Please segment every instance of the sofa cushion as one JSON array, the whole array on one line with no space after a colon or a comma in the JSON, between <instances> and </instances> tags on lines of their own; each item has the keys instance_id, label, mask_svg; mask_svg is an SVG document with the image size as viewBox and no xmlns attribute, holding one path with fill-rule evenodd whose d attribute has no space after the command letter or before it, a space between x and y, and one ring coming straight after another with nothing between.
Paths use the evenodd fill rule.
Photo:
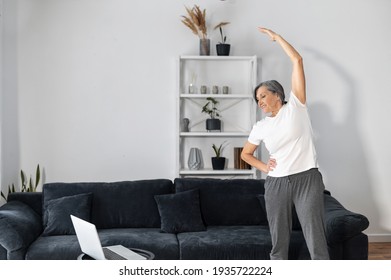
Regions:
<instances>
[{"instance_id":1,"label":"sofa cushion","mask_svg":"<svg viewBox=\"0 0 391 280\"><path fill-rule=\"evenodd\" d=\"M54 235L50 236L41 236L34 241L28 249L25 256L26 260L76 260L78 256L82 253L76 235Z\"/></svg>"},{"instance_id":2,"label":"sofa cushion","mask_svg":"<svg viewBox=\"0 0 391 280\"><path fill-rule=\"evenodd\" d=\"M235 260L258 259L270 259L270 254L272 246L269 228L266 226L209 226L206 231L198 232L179 233L178 238L180 249L180 255L181 259L190 260ZM293 231L291 235L288 259L311 259L303 236L301 231Z\"/></svg>"},{"instance_id":3,"label":"sofa cushion","mask_svg":"<svg viewBox=\"0 0 391 280\"><path fill-rule=\"evenodd\" d=\"M293 205L292 214L292 229L295 230L301 230L301 225L298 218L296 211L294 206ZM266 208L264 195L257 195L257 197L260 203L262 209L266 216L267 216L267 213Z\"/></svg>"},{"instance_id":4,"label":"sofa cushion","mask_svg":"<svg viewBox=\"0 0 391 280\"><path fill-rule=\"evenodd\" d=\"M102 246L118 245L119 244L129 248L135 248L147 250L154 254L156 260L166 259L167 260L179 258L179 248L177 239L175 234L161 233L159 228L118 228L116 229L104 229L98 230L99 239L101 240ZM54 236L40 236L29 248L26 255L26 259L31 260L76 260L78 256L82 253L77 239L76 235L58 235Z\"/></svg>"},{"instance_id":5,"label":"sofa cushion","mask_svg":"<svg viewBox=\"0 0 391 280\"><path fill-rule=\"evenodd\" d=\"M266 225L267 221L266 216L262 210L256 195L260 194L264 194L264 180L244 179L226 179L204 178L176 178L174 184L177 193L193 189L199 189L201 210L204 221L207 226L232 225Z\"/></svg>"},{"instance_id":6,"label":"sofa cushion","mask_svg":"<svg viewBox=\"0 0 391 280\"><path fill-rule=\"evenodd\" d=\"M44 236L53 235L62 235L75 234L75 230L71 221L70 215L73 215L87 221L90 221L91 205L92 197L92 193L85 193L71 196L67 196L52 200L48 201L46 209L47 223L43 233Z\"/></svg>"},{"instance_id":7,"label":"sofa cushion","mask_svg":"<svg viewBox=\"0 0 391 280\"><path fill-rule=\"evenodd\" d=\"M175 194L159 195L155 197L158 207L161 219L161 230L166 233L193 232L202 231L206 229L201 216L199 200L199 190L191 190L189 191L183 192Z\"/></svg>"},{"instance_id":8,"label":"sofa cushion","mask_svg":"<svg viewBox=\"0 0 391 280\"><path fill-rule=\"evenodd\" d=\"M271 249L271 240L269 230L266 226L211 226L206 230L208 231L198 232L178 233L178 239L180 247L180 258L186 260L228 260L251 259L268 259Z\"/></svg>"},{"instance_id":9,"label":"sofa cushion","mask_svg":"<svg viewBox=\"0 0 391 280\"><path fill-rule=\"evenodd\" d=\"M173 193L173 186L172 181L165 179L153 179L149 180L131 181L105 183L52 183L43 185L43 216L44 224L46 227L47 219L46 209L50 200L62 197L84 193L93 193L91 212L91 222L95 224L98 229L107 228L126 228L149 227L160 228L160 218L157 206L153 196L157 195Z\"/></svg>"},{"instance_id":10,"label":"sofa cushion","mask_svg":"<svg viewBox=\"0 0 391 280\"><path fill-rule=\"evenodd\" d=\"M330 246L337 243L343 242L359 234L369 226L369 222L367 218L363 215L352 212L346 209L333 197L329 195L324 195L325 219L325 229L327 241Z\"/></svg>"}]
</instances>

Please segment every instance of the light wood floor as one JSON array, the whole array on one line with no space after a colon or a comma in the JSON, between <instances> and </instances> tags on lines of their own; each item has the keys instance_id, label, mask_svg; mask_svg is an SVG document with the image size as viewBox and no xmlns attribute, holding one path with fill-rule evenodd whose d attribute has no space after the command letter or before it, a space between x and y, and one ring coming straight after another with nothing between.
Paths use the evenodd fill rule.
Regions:
<instances>
[{"instance_id":1,"label":"light wood floor","mask_svg":"<svg viewBox=\"0 0 391 280\"><path fill-rule=\"evenodd\" d=\"M391 260L391 242L385 243L381 242L377 243L369 243L368 250L368 259L371 260Z\"/></svg>"}]
</instances>

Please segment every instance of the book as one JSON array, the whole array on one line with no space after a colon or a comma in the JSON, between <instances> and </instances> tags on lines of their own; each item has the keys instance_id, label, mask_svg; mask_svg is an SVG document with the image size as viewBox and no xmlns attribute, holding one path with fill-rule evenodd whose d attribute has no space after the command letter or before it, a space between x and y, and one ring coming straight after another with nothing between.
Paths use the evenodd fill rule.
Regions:
<instances>
[{"instance_id":1,"label":"book","mask_svg":"<svg viewBox=\"0 0 391 280\"><path fill-rule=\"evenodd\" d=\"M241 147L234 147L234 168L237 169L242 169L240 170L247 169L251 169L251 166L247 163L241 159L241 155L243 148Z\"/></svg>"}]
</instances>

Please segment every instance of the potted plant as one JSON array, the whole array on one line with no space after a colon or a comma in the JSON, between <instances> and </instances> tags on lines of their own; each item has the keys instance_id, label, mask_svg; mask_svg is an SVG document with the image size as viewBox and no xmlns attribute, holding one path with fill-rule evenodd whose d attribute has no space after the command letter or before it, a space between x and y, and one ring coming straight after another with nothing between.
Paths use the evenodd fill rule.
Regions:
<instances>
[{"instance_id":1,"label":"potted plant","mask_svg":"<svg viewBox=\"0 0 391 280\"><path fill-rule=\"evenodd\" d=\"M207 97L207 102L202 108L202 112L207 114L211 117L206 120L206 130L209 131L221 131L221 120L216 117L220 117L219 111L216 106L219 102L215 99L211 97Z\"/></svg>"},{"instance_id":2,"label":"potted plant","mask_svg":"<svg viewBox=\"0 0 391 280\"><path fill-rule=\"evenodd\" d=\"M193 33L199 37L200 41L200 55L210 55L210 41L207 37L206 14L206 9L201 10L199 6L195 5L192 9L185 7L188 15L186 16L182 15L182 23L188 27Z\"/></svg>"},{"instance_id":3,"label":"potted plant","mask_svg":"<svg viewBox=\"0 0 391 280\"><path fill-rule=\"evenodd\" d=\"M21 192L36 192L41 178L41 173L39 164L38 164L36 169L35 178L35 184L30 175L29 181L27 178L23 170L20 171L21 184L20 191ZM8 186L8 191L7 195L1 191L1 197L6 201L7 201L8 195L11 193L17 192L18 191L14 184L12 183L13 184Z\"/></svg>"},{"instance_id":4,"label":"potted plant","mask_svg":"<svg viewBox=\"0 0 391 280\"><path fill-rule=\"evenodd\" d=\"M225 168L225 164L226 158L221 156L222 151L224 142L223 144L222 144L218 147L214 144L213 143L212 147L215 153L215 157L212 157L212 168L215 170L222 170Z\"/></svg>"},{"instance_id":5,"label":"potted plant","mask_svg":"<svg viewBox=\"0 0 391 280\"><path fill-rule=\"evenodd\" d=\"M230 23L231 22L222 22L220 23L214 27L214 30L219 29L221 37L221 41L217 44L216 45L216 49L217 55L222 56L228 56L230 52L230 44L227 44L226 41L226 36L224 36L222 27Z\"/></svg>"}]
</instances>

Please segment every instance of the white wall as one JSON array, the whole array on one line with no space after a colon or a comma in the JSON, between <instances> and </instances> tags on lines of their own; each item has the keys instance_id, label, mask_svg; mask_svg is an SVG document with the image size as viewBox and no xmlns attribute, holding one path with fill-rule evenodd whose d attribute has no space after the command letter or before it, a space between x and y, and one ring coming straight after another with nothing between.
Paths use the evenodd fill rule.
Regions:
<instances>
[{"instance_id":1,"label":"white wall","mask_svg":"<svg viewBox=\"0 0 391 280\"><path fill-rule=\"evenodd\" d=\"M257 32L256 26L263 25L274 29L280 33L300 51L305 61L309 100L323 175L328 189L349 209L366 215L372 223L367 231L372 240L391 240L391 204L387 202L391 196L388 170L391 165L389 110L391 86L388 81L391 73L391 20L389 16L391 1L379 0L278 1L256 0L143 1L107 0L4 0L2 99L2 187L15 182L20 168L31 174L38 162L44 169L46 182L57 181L108 181L175 177L175 119L176 57L181 54L198 54L198 40L180 21L180 15L185 14L184 5L191 6L195 3L206 9L210 26L225 20L232 22L226 29L233 55L257 55L262 58L261 79L278 79L289 90L290 64L281 49ZM218 40L218 32L209 31L213 43Z\"/></svg>"}]
</instances>

